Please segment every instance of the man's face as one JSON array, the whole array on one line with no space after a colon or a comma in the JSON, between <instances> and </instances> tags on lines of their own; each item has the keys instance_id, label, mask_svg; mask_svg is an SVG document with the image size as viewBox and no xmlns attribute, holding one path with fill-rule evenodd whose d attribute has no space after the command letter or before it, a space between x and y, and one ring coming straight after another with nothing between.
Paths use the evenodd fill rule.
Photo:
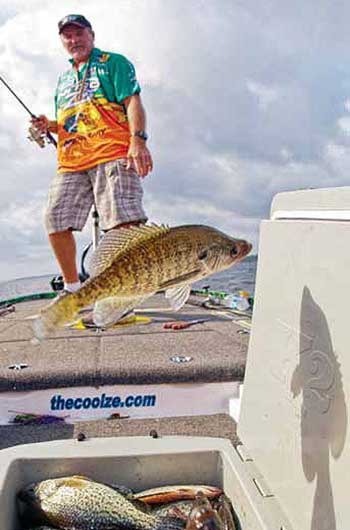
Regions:
<instances>
[{"instance_id":1,"label":"man's face","mask_svg":"<svg viewBox=\"0 0 350 530\"><path fill-rule=\"evenodd\" d=\"M60 34L60 37L64 47L69 54L73 59L76 65L87 60L94 46L94 34L90 28L84 28L71 24L67 24Z\"/></svg>"}]
</instances>

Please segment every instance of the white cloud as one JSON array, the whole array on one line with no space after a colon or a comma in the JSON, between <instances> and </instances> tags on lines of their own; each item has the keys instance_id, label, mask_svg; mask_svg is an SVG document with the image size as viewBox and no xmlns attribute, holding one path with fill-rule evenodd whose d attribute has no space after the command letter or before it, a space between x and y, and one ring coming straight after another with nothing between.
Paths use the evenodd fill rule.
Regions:
<instances>
[{"instance_id":1,"label":"white cloud","mask_svg":"<svg viewBox=\"0 0 350 530\"><path fill-rule=\"evenodd\" d=\"M255 82L251 80L247 80L247 85L248 91L255 96L256 96L259 108L264 111L278 98L278 90L274 87L266 85L262 83Z\"/></svg>"},{"instance_id":2,"label":"white cloud","mask_svg":"<svg viewBox=\"0 0 350 530\"><path fill-rule=\"evenodd\" d=\"M13 230L20 231L24 237L35 237L35 233L42 222L43 208L44 201L42 197L39 197L28 200L30 201L24 203L18 202L11 202L8 207L2 210L0 214L0 224L4 227L5 231Z\"/></svg>"},{"instance_id":3,"label":"white cloud","mask_svg":"<svg viewBox=\"0 0 350 530\"><path fill-rule=\"evenodd\" d=\"M346 116L339 118L338 122L337 122L340 129L346 136L349 136L350 134L350 117Z\"/></svg>"}]
</instances>

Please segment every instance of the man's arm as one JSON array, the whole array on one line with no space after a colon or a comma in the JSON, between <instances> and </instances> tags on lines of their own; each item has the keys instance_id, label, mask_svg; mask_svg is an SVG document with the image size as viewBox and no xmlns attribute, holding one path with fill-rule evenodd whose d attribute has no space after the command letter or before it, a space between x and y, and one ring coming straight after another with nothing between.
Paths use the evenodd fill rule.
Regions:
<instances>
[{"instance_id":1,"label":"man's arm","mask_svg":"<svg viewBox=\"0 0 350 530\"><path fill-rule=\"evenodd\" d=\"M145 177L153 168L153 164L151 155L146 145L146 141L140 137L132 135L137 131L145 131L146 127L146 118L144 109L139 95L136 94L124 99L123 104L125 105L128 118L131 136L129 150L127 155L128 161L127 169L131 167L132 163L134 163L137 172L140 177Z\"/></svg>"}]
</instances>

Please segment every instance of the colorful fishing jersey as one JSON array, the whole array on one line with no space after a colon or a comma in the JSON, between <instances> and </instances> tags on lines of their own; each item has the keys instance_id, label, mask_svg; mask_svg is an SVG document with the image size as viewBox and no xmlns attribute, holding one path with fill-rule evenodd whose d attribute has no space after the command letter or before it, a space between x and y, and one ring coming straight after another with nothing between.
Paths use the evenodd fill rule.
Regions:
<instances>
[{"instance_id":1,"label":"colorful fishing jersey","mask_svg":"<svg viewBox=\"0 0 350 530\"><path fill-rule=\"evenodd\" d=\"M132 64L122 55L102 51L94 48L87 63L80 65L78 70L73 67L60 76L55 94L56 116L58 127L58 172L81 171L108 161L126 157L129 148L130 136L129 126L125 108L122 103L125 98L140 93L140 87L136 79L135 70Z\"/></svg>"}]
</instances>

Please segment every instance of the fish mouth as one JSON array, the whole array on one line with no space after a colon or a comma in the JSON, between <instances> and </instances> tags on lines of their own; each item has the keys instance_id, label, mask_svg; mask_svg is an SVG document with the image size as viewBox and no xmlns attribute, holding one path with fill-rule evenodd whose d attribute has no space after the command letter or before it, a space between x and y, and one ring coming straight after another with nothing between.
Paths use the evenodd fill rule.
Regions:
<instances>
[{"instance_id":1,"label":"fish mouth","mask_svg":"<svg viewBox=\"0 0 350 530\"><path fill-rule=\"evenodd\" d=\"M240 253L244 256L248 254L249 254L252 249L252 244L251 244L248 242L244 241L241 247Z\"/></svg>"},{"instance_id":2,"label":"fish mouth","mask_svg":"<svg viewBox=\"0 0 350 530\"><path fill-rule=\"evenodd\" d=\"M239 241L238 245L236 247L237 250L236 259L241 259L245 257L251 251L253 247L253 245L247 241Z\"/></svg>"}]
</instances>

